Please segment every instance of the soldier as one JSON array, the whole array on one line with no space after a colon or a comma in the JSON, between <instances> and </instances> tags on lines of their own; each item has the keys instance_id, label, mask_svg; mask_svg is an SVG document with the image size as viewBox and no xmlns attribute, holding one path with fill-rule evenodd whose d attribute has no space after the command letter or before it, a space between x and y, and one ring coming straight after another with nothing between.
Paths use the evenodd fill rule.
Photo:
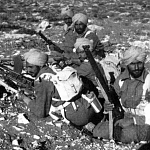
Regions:
<instances>
[{"instance_id":1,"label":"soldier","mask_svg":"<svg viewBox=\"0 0 150 150\"><path fill-rule=\"evenodd\" d=\"M72 19L73 24L71 25L73 26L75 31L77 35L77 38L86 38L93 42L93 47L95 55L99 56L99 59L101 59L105 57L104 50L102 45L98 37L94 31L90 30L87 26L88 22L88 18L85 14L79 13L78 13L74 15Z\"/></svg>"},{"instance_id":2,"label":"soldier","mask_svg":"<svg viewBox=\"0 0 150 150\"><path fill-rule=\"evenodd\" d=\"M74 44L76 40L77 37L74 31L74 28L72 26L72 18L74 14L73 9L68 6L64 8L62 8L61 12L61 16L62 16L65 23L64 27L64 31L62 43L58 45L60 46L60 47L64 52L64 56L68 58L69 59L76 59L78 58L76 54L74 53L73 52Z\"/></svg>"},{"instance_id":3,"label":"soldier","mask_svg":"<svg viewBox=\"0 0 150 150\"><path fill-rule=\"evenodd\" d=\"M42 80L40 82L35 80L43 73L54 73L47 65L48 58L47 54L44 53L37 49L31 49L30 51L24 54L24 58L26 62L26 65L27 73L33 77L34 79L35 77L34 86L35 99L30 99L24 95L21 97L26 104L27 102L27 104L31 111L36 117L41 118L47 117L49 115L49 111L51 103L52 93L54 87L52 83L47 83L46 81Z\"/></svg>"},{"instance_id":4,"label":"soldier","mask_svg":"<svg viewBox=\"0 0 150 150\"><path fill-rule=\"evenodd\" d=\"M83 47L84 45L88 45L91 47L89 48L93 56L93 57L97 63L98 66L103 75L105 80L108 85L113 84L113 83L115 79L119 74L120 72L118 71L116 66L114 64L113 66L109 64L105 63L108 61L105 62L105 58L101 60L97 59L99 58L95 53L95 49L93 49L93 42L86 38L78 38L76 41L75 45L74 46L81 62L82 62L80 66L76 67L77 70L79 74L85 76L91 80L94 84L94 85L98 86L97 85L95 78L95 74L91 65L88 59L87 58L86 53L84 51Z\"/></svg>"},{"instance_id":5,"label":"soldier","mask_svg":"<svg viewBox=\"0 0 150 150\"><path fill-rule=\"evenodd\" d=\"M87 38L79 38L76 40L76 44L75 42L74 46L76 50L76 54L77 53L81 62L82 62L80 66L75 68L77 69L77 70L79 74L84 76L91 80L94 84L94 85L98 86L97 85L95 78L95 74L89 61L88 60L83 48L84 45L88 45L91 47L89 48L91 52L92 53L94 58L96 59L97 56L96 56L94 52L95 52L95 49L93 47L93 42L91 41ZM103 71L104 76L104 77L106 80L106 82L107 84L107 79L106 79L105 75L104 70L102 68L101 64L99 63L98 62L98 66L101 66L101 67L99 67L101 71L102 73Z\"/></svg>"},{"instance_id":6,"label":"soldier","mask_svg":"<svg viewBox=\"0 0 150 150\"><path fill-rule=\"evenodd\" d=\"M30 99L24 95L21 97L25 103L27 103L28 107L29 107L31 112L37 117L39 118L43 118L47 117L53 113L50 113L54 111L52 109L53 107L56 112L62 110L63 108L64 112L64 117L72 124L78 127L82 127L90 122L95 123L99 122L102 118L99 114L101 110L101 107L99 110L95 110L93 106L94 105L91 105L94 100L97 100L98 92L96 88L92 82L85 77L81 76L79 77L74 75L77 75L77 71L71 67L67 67L62 70L56 77L56 74L46 65L47 63L47 55L44 53L38 50L33 49L28 52L24 54L24 59L25 57L27 71L31 76L35 78L34 88L35 98L36 99ZM50 75L50 79L48 81L44 79L47 74L49 74ZM73 91L76 95L72 97L70 94ZM51 80L51 76L55 78L57 82ZM60 118L61 120L63 117L63 113ZM66 89L64 86L67 84ZM62 84L58 84L61 82L62 80ZM71 92L70 89L73 89ZM68 100L68 95L69 95L69 99ZM101 106L101 104L98 105ZM69 80L68 82L66 81ZM83 97L81 96L84 95Z\"/></svg>"},{"instance_id":7,"label":"soldier","mask_svg":"<svg viewBox=\"0 0 150 150\"><path fill-rule=\"evenodd\" d=\"M150 96L149 98L150 92L150 73L146 70L144 66L145 64L146 54L145 49L136 46L132 46L127 50L125 52L122 61L121 61L123 66L125 66L125 70L118 76L114 84L114 88L116 92L120 98L121 105L124 110L124 118L119 120L115 122L114 133L114 138L119 141L126 143L145 141L149 141L150 137L148 133L150 132ZM108 124L106 126L105 122L103 125L98 124L100 125L94 128L94 136L99 136L99 137L103 136L108 137L108 127L106 131L105 129L105 134L101 132ZM110 110L114 108L107 105L104 105L105 109L106 110ZM115 130L119 131L121 132L115 132Z\"/></svg>"},{"instance_id":8,"label":"soldier","mask_svg":"<svg viewBox=\"0 0 150 150\"><path fill-rule=\"evenodd\" d=\"M65 24L64 25L64 31L67 31L70 26L71 26L72 22L72 18L74 14L73 9L72 9L68 6L64 8L62 8L61 13L61 15L63 19Z\"/></svg>"}]
</instances>

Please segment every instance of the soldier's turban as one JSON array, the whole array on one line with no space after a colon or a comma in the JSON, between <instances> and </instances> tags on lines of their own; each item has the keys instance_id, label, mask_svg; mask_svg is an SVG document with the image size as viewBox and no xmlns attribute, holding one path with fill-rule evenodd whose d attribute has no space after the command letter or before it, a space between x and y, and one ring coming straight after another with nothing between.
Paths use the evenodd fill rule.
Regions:
<instances>
[{"instance_id":1,"label":"soldier's turban","mask_svg":"<svg viewBox=\"0 0 150 150\"><path fill-rule=\"evenodd\" d=\"M92 52L93 48L93 41L88 40L90 39L84 38L77 38L76 43L74 45L75 49L74 50L75 53L76 49L83 50L83 46L85 45L89 45L91 47L89 48Z\"/></svg>"},{"instance_id":2,"label":"soldier's turban","mask_svg":"<svg viewBox=\"0 0 150 150\"><path fill-rule=\"evenodd\" d=\"M88 22L88 18L85 14L79 13L78 13L74 15L72 19L72 22L75 23L77 21L79 21L85 24L89 23Z\"/></svg>"},{"instance_id":3,"label":"soldier's turban","mask_svg":"<svg viewBox=\"0 0 150 150\"><path fill-rule=\"evenodd\" d=\"M43 66L47 63L48 59L48 55L45 53L37 49L31 49L30 51L25 53L24 56L25 61L33 65L39 66Z\"/></svg>"},{"instance_id":4,"label":"soldier's turban","mask_svg":"<svg viewBox=\"0 0 150 150\"><path fill-rule=\"evenodd\" d=\"M74 14L72 9L69 8L69 6L66 7L61 9L61 16L65 16L66 15L70 17L73 17Z\"/></svg>"},{"instance_id":5,"label":"soldier's turban","mask_svg":"<svg viewBox=\"0 0 150 150\"><path fill-rule=\"evenodd\" d=\"M137 46L131 46L129 49L124 52L122 60L121 59L122 65L128 66L126 65L128 65L134 61L137 60L143 62L146 60L146 53L145 49L142 48Z\"/></svg>"}]
</instances>

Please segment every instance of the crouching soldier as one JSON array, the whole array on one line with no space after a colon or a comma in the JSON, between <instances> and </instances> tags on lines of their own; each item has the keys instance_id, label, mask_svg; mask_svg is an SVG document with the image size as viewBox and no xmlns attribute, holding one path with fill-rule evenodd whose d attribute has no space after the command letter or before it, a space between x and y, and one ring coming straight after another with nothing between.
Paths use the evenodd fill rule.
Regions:
<instances>
[{"instance_id":1,"label":"crouching soldier","mask_svg":"<svg viewBox=\"0 0 150 150\"><path fill-rule=\"evenodd\" d=\"M25 53L24 57L26 62L26 66L28 74L35 78L34 87L35 99L30 99L24 95L22 98L26 104L27 103L30 110L36 117L40 118L44 118L50 115L55 119L60 119L64 118L64 120L78 127L82 127L87 124L91 122L95 125L103 118L102 109L101 104L97 98L98 92L96 88L92 82L83 76L79 77L76 70L71 67L66 67L61 71L56 74L47 65L47 55L39 50L33 49L26 53ZM61 112L61 118L57 117Z\"/></svg>"},{"instance_id":2,"label":"crouching soldier","mask_svg":"<svg viewBox=\"0 0 150 150\"><path fill-rule=\"evenodd\" d=\"M32 76L35 80L34 81L34 94L35 98L33 99L30 98L24 95L20 95L20 97L28 106L31 112L32 113L38 118L43 118L48 116L49 115L49 111L51 104L52 98L52 93L54 89L53 84L51 83L47 83L47 82L43 80L37 81L37 78L43 73L54 73L52 69L48 67L47 63L48 59L48 55L37 49L31 49L30 51L24 54L24 58L26 63L26 69L28 74Z\"/></svg>"},{"instance_id":3,"label":"crouching soldier","mask_svg":"<svg viewBox=\"0 0 150 150\"><path fill-rule=\"evenodd\" d=\"M79 128L81 128L89 123L94 126L99 122L100 122L103 117L102 109L102 105L98 99L98 91L94 84L87 78L83 76L78 76L77 70L71 67L67 66L61 71L57 73L57 75L48 74L44 74L40 77L44 80L48 80L53 83L58 92L58 96L53 94L52 103L52 105L50 110L50 114L53 118L57 120L60 119L57 114L61 113L67 123L70 123L75 126Z\"/></svg>"}]
</instances>

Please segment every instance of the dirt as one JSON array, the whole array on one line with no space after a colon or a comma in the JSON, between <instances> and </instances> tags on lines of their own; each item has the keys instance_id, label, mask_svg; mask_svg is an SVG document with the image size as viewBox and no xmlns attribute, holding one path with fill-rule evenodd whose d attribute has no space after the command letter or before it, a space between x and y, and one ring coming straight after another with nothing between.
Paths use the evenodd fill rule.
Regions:
<instances>
[{"instance_id":1,"label":"dirt","mask_svg":"<svg viewBox=\"0 0 150 150\"><path fill-rule=\"evenodd\" d=\"M31 48L39 48L44 51L48 51L46 44L34 31L37 26L44 20L46 20L50 23L50 27L43 32L46 36L57 43L61 42L63 27L63 22L60 13L60 9L65 6L68 5L73 8L75 12L82 12L87 14L90 20L90 24L95 24L101 27L102 29L97 31L100 39L101 40L108 38L111 46L108 46L106 50L115 51L123 51L135 41L145 43L145 46L149 52L150 44L149 40L150 36L150 0L82 0L30 0L0 0L0 58L8 58L17 53L23 54ZM50 118L39 120L34 116L28 113L26 106L20 101L16 101L14 95L4 100L1 98L0 112L1 110L0 119L0 148L9 150L13 149L26 150L60 150L81 150L79 149L88 150L86 149L95 150L103 150L107 149L112 150L136 150L140 145L140 143L122 144L124 143L115 143L105 140L95 139L72 126L66 124L58 121L54 123ZM18 115L22 113L30 115L28 117L23 115L24 120L27 124L19 123Z\"/></svg>"}]
</instances>

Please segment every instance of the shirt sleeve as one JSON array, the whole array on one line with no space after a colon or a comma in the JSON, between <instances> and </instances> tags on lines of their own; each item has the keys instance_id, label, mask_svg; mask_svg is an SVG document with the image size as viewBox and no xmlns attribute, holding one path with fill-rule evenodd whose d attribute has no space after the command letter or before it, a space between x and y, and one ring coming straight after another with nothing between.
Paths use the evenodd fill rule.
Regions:
<instances>
[{"instance_id":1,"label":"shirt sleeve","mask_svg":"<svg viewBox=\"0 0 150 150\"><path fill-rule=\"evenodd\" d=\"M88 34L87 34L86 38L88 38L88 39L93 41L93 48L95 49L97 45L97 44L99 41L99 39L97 35L93 32L92 32Z\"/></svg>"},{"instance_id":2,"label":"shirt sleeve","mask_svg":"<svg viewBox=\"0 0 150 150\"><path fill-rule=\"evenodd\" d=\"M89 64L87 63L82 63L80 66L75 68L77 71L79 75L86 76L86 77L90 74L91 68Z\"/></svg>"},{"instance_id":3,"label":"shirt sleeve","mask_svg":"<svg viewBox=\"0 0 150 150\"><path fill-rule=\"evenodd\" d=\"M119 85L119 82L120 78L117 78L114 83L113 88L114 86L115 91L120 98L121 95L121 89Z\"/></svg>"},{"instance_id":4,"label":"shirt sleeve","mask_svg":"<svg viewBox=\"0 0 150 150\"><path fill-rule=\"evenodd\" d=\"M139 125L145 125L145 116L137 116L137 114L134 118L133 116L134 124Z\"/></svg>"}]
</instances>

